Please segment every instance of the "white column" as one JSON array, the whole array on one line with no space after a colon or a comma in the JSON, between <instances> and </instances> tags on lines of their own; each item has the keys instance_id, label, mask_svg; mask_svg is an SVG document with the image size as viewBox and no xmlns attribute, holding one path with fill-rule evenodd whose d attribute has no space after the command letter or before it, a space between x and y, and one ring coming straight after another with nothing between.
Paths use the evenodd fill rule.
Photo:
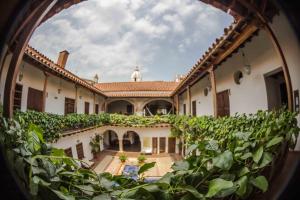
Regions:
<instances>
[{"instance_id":1,"label":"white column","mask_svg":"<svg viewBox=\"0 0 300 200\"><path fill-rule=\"evenodd\" d=\"M158 142L157 145L157 154L160 154L160 137L156 137L158 138L157 141Z\"/></svg>"},{"instance_id":2,"label":"white column","mask_svg":"<svg viewBox=\"0 0 300 200\"><path fill-rule=\"evenodd\" d=\"M141 147L141 152L143 152L144 148L143 142L144 138L139 136L140 137Z\"/></svg>"},{"instance_id":3,"label":"white column","mask_svg":"<svg viewBox=\"0 0 300 200\"><path fill-rule=\"evenodd\" d=\"M121 139L119 139L119 151L122 152L123 152L123 140Z\"/></svg>"},{"instance_id":4,"label":"white column","mask_svg":"<svg viewBox=\"0 0 300 200\"><path fill-rule=\"evenodd\" d=\"M169 153L168 149L169 143L169 139L170 138L166 137L166 142L165 149L166 147L165 152L168 153Z\"/></svg>"}]
</instances>

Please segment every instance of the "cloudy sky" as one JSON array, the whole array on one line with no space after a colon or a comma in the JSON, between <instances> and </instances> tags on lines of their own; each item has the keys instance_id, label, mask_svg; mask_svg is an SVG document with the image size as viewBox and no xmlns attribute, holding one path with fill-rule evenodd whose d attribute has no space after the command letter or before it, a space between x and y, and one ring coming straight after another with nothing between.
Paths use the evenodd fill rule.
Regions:
<instances>
[{"instance_id":1,"label":"cloudy sky","mask_svg":"<svg viewBox=\"0 0 300 200\"><path fill-rule=\"evenodd\" d=\"M34 34L30 42L31 45L53 60L57 60L58 52L67 49L70 53L67 68L74 73L82 77L91 79L97 73L100 77L100 82L123 81L129 81L132 72L136 65L140 66L142 72L143 80L173 80L177 74L185 74L212 43L215 39L223 34L223 29L231 24L233 20L231 16L219 10L195 0L90 0L74 6L57 14L39 27Z\"/></svg>"}]
</instances>

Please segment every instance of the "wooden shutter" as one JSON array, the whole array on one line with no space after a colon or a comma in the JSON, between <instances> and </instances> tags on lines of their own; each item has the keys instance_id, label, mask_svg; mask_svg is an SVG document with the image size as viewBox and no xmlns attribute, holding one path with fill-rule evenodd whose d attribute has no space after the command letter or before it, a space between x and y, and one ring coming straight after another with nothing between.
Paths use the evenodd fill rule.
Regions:
<instances>
[{"instance_id":1,"label":"wooden shutter","mask_svg":"<svg viewBox=\"0 0 300 200\"><path fill-rule=\"evenodd\" d=\"M75 111L75 99L67 98L65 98L65 115L72 113L76 112Z\"/></svg>"},{"instance_id":2,"label":"wooden shutter","mask_svg":"<svg viewBox=\"0 0 300 200\"><path fill-rule=\"evenodd\" d=\"M160 137L159 140L160 149L160 153L164 153L166 149L166 138L164 137Z\"/></svg>"},{"instance_id":3,"label":"wooden shutter","mask_svg":"<svg viewBox=\"0 0 300 200\"><path fill-rule=\"evenodd\" d=\"M174 137L169 137L168 140L168 153L175 153L176 145L176 138Z\"/></svg>"},{"instance_id":4,"label":"wooden shutter","mask_svg":"<svg viewBox=\"0 0 300 200\"><path fill-rule=\"evenodd\" d=\"M16 84L15 88L14 101L13 109L16 110L21 110L22 94L22 92L23 86L19 84Z\"/></svg>"},{"instance_id":5,"label":"wooden shutter","mask_svg":"<svg viewBox=\"0 0 300 200\"><path fill-rule=\"evenodd\" d=\"M71 147L64 150L64 151L66 155L66 156L71 157L73 157L72 148Z\"/></svg>"},{"instance_id":6,"label":"wooden shutter","mask_svg":"<svg viewBox=\"0 0 300 200\"><path fill-rule=\"evenodd\" d=\"M85 102L85 114L89 114L89 102Z\"/></svg>"},{"instance_id":7,"label":"wooden shutter","mask_svg":"<svg viewBox=\"0 0 300 200\"><path fill-rule=\"evenodd\" d=\"M37 111L42 112L43 102L43 91L42 91L32 88L29 87L28 90L27 105L27 109L29 110L33 110Z\"/></svg>"},{"instance_id":8,"label":"wooden shutter","mask_svg":"<svg viewBox=\"0 0 300 200\"><path fill-rule=\"evenodd\" d=\"M196 110L196 101L192 101L192 116L196 116L197 115Z\"/></svg>"},{"instance_id":9,"label":"wooden shutter","mask_svg":"<svg viewBox=\"0 0 300 200\"><path fill-rule=\"evenodd\" d=\"M217 93L217 116L223 117L224 116L229 116L230 114L230 109L229 94L229 90L227 90Z\"/></svg>"},{"instance_id":10,"label":"wooden shutter","mask_svg":"<svg viewBox=\"0 0 300 200\"><path fill-rule=\"evenodd\" d=\"M183 104L183 114L186 115L186 104Z\"/></svg>"},{"instance_id":11,"label":"wooden shutter","mask_svg":"<svg viewBox=\"0 0 300 200\"><path fill-rule=\"evenodd\" d=\"M79 160L80 158L80 160L84 158L83 144L81 143L80 143L76 145L76 149L78 157Z\"/></svg>"},{"instance_id":12,"label":"wooden shutter","mask_svg":"<svg viewBox=\"0 0 300 200\"><path fill-rule=\"evenodd\" d=\"M152 152L153 154L157 154L158 153L157 149L158 145L157 142L158 144L158 138L157 137L153 137L152 140Z\"/></svg>"},{"instance_id":13,"label":"wooden shutter","mask_svg":"<svg viewBox=\"0 0 300 200\"><path fill-rule=\"evenodd\" d=\"M95 104L95 114L98 114L99 112L99 105L97 104Z\"/></svg>"}]
</instances>

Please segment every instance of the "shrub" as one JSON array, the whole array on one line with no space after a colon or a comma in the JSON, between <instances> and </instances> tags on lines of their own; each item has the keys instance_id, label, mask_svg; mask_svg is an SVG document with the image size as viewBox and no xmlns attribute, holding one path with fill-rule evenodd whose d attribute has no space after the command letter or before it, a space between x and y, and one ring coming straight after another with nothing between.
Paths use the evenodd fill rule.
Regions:
<instances>
[{"instance_id":1,"label":"shrub","mask_svg":"<svg viewBox=\"0 0 300 200\"><path fill-rule=\"evenodd\" d=\"M121 154L119 157L120 161L123 163L125 163L128 158L127 157L125 154Z\"/></svg>"},{"instance_id":2,"label":"shrub","mask_svg":"<svg viewBox=\"0 0 300 200\"><path fill-rule=\"evenodd\" d=\"M141 154L142 155L137 156L139 157L137 158L139 163L142 163L147 159L146 156Z\"/></svg>"},{"instance_id":3,"label":"shrub","mask_svg":"<svg viewBox=\"0 0 300 200\"><path fill-rule=\"evenodd\" d=\"M100 142L102 138L100 135L96 134L95 135L91 140L89 144L90 144L92 153L95 154L99 153L101 151L100 146Z\"/></svg>"}]
</instances>

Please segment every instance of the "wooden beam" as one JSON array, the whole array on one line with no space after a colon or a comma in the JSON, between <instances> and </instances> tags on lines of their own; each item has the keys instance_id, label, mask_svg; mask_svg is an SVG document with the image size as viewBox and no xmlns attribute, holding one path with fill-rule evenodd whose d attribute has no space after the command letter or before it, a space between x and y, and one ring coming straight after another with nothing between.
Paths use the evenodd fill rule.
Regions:
<instances>
[{"instance_id":1,"label":"wooden beam","mask_svg":"<svg viewBox=\"0 0 300 200\"><path fill-rule=\"evenodd\" d=\"M258 28L252 24L249 24L237 38L231 44L225 51L220 54L219 55L214 61L214 65L216 65L220 63L235 50L251 36Z\"/></svg>"},{"instance_id":2,"label":"wooden beam","mask_svg":"<svg viewBox=\"0 0 300 200\"><path fill-rule=\"evenodd\" d=\"M210 77L211 89L212 96L213 100L213 107L214 113L214 117L217 117L217 99L216 84L214 69L214 68L212 65L209 70Z\"/></svg>"},{"instance_id":3,"label":"wooden beam","mask_svg":"<svg viewBox=\"0 0 300 200\"><path fill-rule=\"evenodd\" d=\"M179 95L178 94L175 96L176 100L176 114L179 115Z\"/></svg>"},{"instance_id":4,"label":"wooden beam","mask_svg":"<svg viewBox=\"0 0 300 200\"><path fill-rule=\"evenodd\" d=\"M45 77L44 81L43 92L43 100L42 105L43 103L42 107L42 111L45 112L46 104L47 90L47 86L49 74L45 72L44 73Z\"/></svg>"},{"instance_id":5,"label":"wooden beam","mask_svg":"<svg viewBox=\"0 0 300 200\"><path fill-rule=\"evenodd\" d=\"M93 108L94 112L95 114L96 112L96 107L95 109L96 101L96 95L97 94L93 93L93 106L94 110Z\"/></svg>"},{"instance_id":6,"label":"wooden beam","mask_svg":"<svg viewBox=\"0 0 300 200\"><path fill-rule=\"evenodd\" d=\"M76 108L78 108L77 104L78 106L78 85L75 84L75 99L74 112L77 113L78 109Z\"/></svg>"},{"instance_id":7,"label":"wooden beam","mask_svg":"<svg viewBox=\"0 0 300 200\"><path fill-rule=\"evenodd\" d=\"M190 117L191 113L191 97L190 86L187 86L187 100L188 104L187 109L187 113Z\"/></svg>"}]
</instances>

